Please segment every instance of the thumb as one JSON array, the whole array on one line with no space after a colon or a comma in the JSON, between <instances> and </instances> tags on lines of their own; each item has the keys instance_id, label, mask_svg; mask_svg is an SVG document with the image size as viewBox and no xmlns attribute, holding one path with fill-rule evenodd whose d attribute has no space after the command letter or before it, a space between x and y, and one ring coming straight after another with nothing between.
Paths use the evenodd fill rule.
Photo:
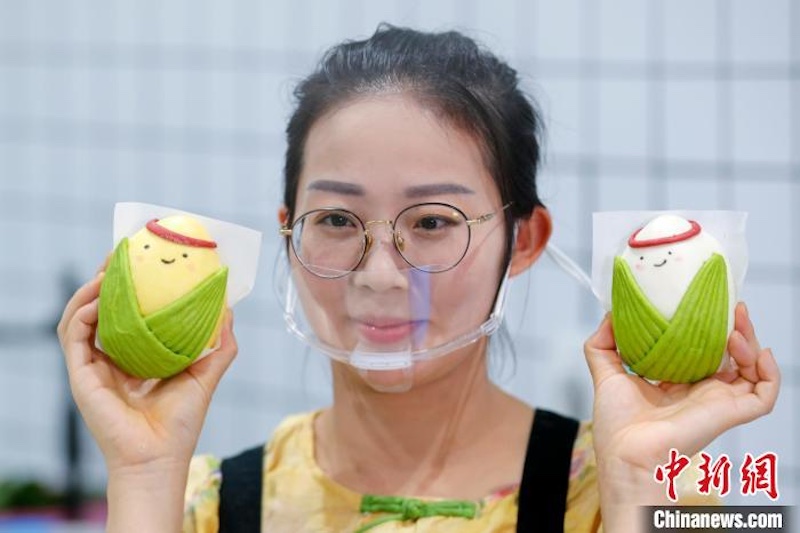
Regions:
<instances>
[{"instance_id":1,"label":"thumb","mask_svg":"<svg viewBox=\"0 0 800 533\"><path fill-rule=\"evenodd\" d=\"M591 376L594 383L595 387L601 382L609 376L625 372L621 359L616 350L616 346L611 321L610 313L607 313L597 330L584 344L584 352Z\"/></svg>"}]
</instances>

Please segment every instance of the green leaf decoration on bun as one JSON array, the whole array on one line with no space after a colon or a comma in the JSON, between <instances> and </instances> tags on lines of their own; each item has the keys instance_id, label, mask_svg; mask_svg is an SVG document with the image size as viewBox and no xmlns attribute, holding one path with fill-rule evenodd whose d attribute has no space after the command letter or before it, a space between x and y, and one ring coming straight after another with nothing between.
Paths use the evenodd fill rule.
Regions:
<instances>
[{"instance_id":1,"label":"green leaf decoration on bun","mask_svg":"<svg viewBox=\"0 0 800 533\"><path fill-rule=\"evenodd\" d=\"M215 344L224 314L228 269L220 264L215 244L196 220L178 215L160 221L152 221L133 237L122 239L114 251L101 286L97 334L104 350L118 367L129 374L142 378L164 378L177 374L193 363L203 351Z\"/></svg>"},{"instance_id":2,"label":"green leaf decoration on bun","mask_svg":"<svg viewBox=\"0 0 800 533\"><path fill-rule=\"evenodd\" d=\"M678 383L693 383L714 374L720 365L732 326L732 307L735 301L728 265L719 243L702 229L698 223L673 215L661 215L633 234L624 253L615 258L612 285L612 320L616 344L621 357L631 371L648 379Z\"/></svg>"}]
</instances>

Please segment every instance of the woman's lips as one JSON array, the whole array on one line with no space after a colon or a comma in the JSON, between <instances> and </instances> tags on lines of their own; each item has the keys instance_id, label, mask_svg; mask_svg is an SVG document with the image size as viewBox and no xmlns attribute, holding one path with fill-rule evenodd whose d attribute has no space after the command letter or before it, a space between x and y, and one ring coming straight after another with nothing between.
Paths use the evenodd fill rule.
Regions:
<instances>
[{"instance_id":1,"label":"woman's lips","mask_svg":"<svg viewBox=\"0 0 800 533\"><path fill-rule=\"evenodd\" d=\"M424 321L392 320L369 319L367 320L356 320L355 322L360 337L370 343L380 345L387 345L396 344L402 341L406 341L411 342L413 333L424 324Z\"/></svg>"}]
</instances>

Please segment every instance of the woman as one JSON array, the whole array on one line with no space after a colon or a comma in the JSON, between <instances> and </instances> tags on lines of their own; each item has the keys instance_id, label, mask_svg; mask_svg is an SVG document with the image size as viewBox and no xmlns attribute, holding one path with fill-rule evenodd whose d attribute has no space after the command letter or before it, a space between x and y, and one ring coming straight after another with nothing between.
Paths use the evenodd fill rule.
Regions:
<instances>
[{"instance_id":1,"label":"woman","mask_svg":"<svg viewBox=\"0 0 800 533\"><path fill-rule=\"evenodd\" d=\"M553 419L500 390L486 375L488 333L495 328L507 277L522 273L536 261L551 234L551 219L536 194L540 122L529 100L519 91L516 72L460 33L427 34L382 25L370 39L335 46L297 90L298 106L288 125L284 204L278 215L291 267L290 284L298 302L294 331L332 357L334 403L328 409L287 419L272 435L264 459L262 524L267 531L514 531L525 499L518 488L524 472L545 461L530 452L538 421ZM636 530L639 505L666 503L665 488L652 480L655 466L666 461L671 447L692 456L727 429L770 412L779 389L779 372L770 350L760 348L743 304L739 306L728 348L738 367L693 385L654 385L625 373L616 351L608 317L583 347L595 387L593 426L585 422L570 436L560 508L541 520L569 531L598 531L615 532ZM73 295L58 327L75 399L106 460L108 469L109 531L216 531L219 496L219 462L205 458L191 459L213 391L237 351L230 316L224 326L220 349L177 376L142 392L138 381L121 374L93 345L101 273ZM181 511L188 479L187 512Z\"/></svg>"}]
</instances>

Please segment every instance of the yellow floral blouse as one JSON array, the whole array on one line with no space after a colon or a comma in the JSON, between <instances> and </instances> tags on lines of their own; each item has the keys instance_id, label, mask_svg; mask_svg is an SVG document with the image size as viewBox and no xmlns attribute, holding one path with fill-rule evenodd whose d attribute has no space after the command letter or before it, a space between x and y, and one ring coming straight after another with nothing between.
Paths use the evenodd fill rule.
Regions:
<instances>
[{"instance_id":1,"label":"yellow floral blouse","mask_svg":"<svg viewBox=\"0 0 800 533\"><path fill-rule=\"evenodd\" d=\"M315 461L313 425L316 412L287 417L276 429L266 449L262 510L262 530L272 533L352 533L379 520L386 514L360 513L362 495L345 488L326 476ZM489 495L478 503L478 515L472 518L433 516L410 521L390 520L368 529L370 533L516 533L518 487ZM591 422L582 422L573 450L565 519L565 531L578 533L601 532L599 499L596 482L596 465L592 443ZM221 482L220 459L207 455L198 455L192 460L186 493L183 533L218 533L219 490ZM682 476L678 482L684 485Z\"/></svg>"}]
</instances>

